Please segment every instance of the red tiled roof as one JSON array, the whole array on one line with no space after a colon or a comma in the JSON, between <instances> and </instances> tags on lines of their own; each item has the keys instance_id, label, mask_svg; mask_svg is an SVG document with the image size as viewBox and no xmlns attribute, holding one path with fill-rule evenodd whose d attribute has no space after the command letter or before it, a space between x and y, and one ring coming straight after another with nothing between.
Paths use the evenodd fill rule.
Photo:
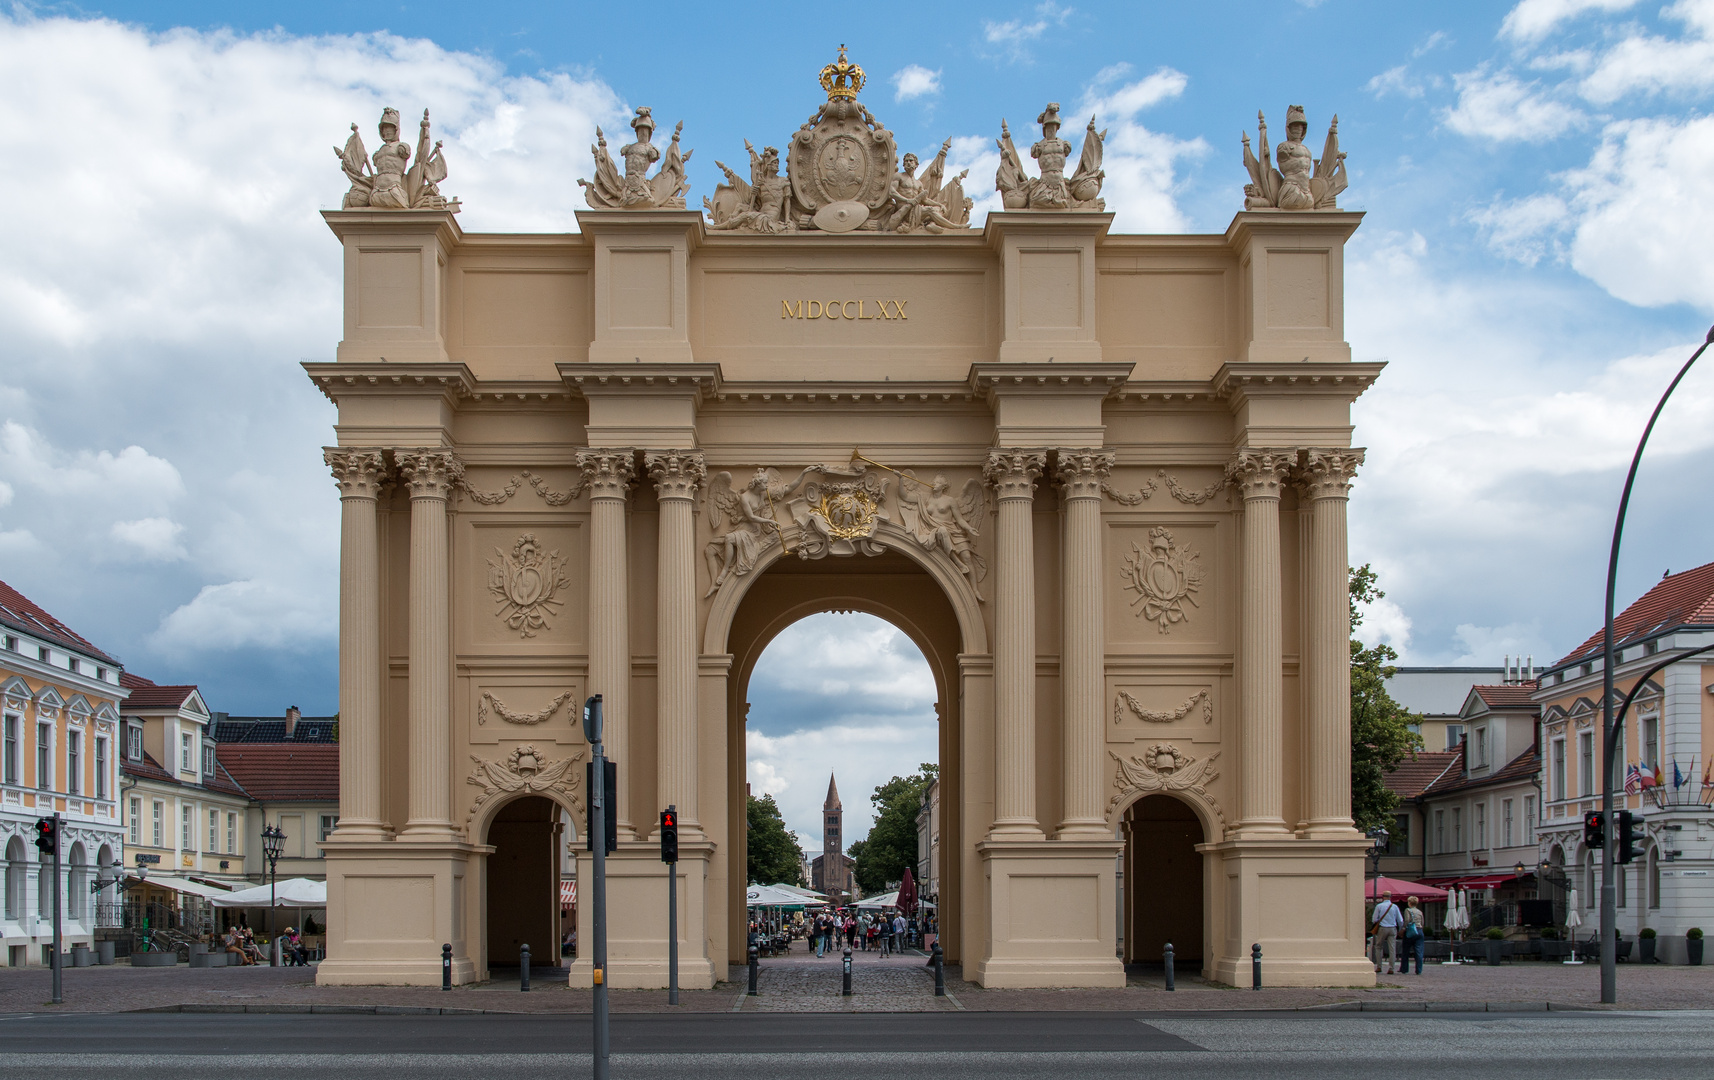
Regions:
<instances>
[{"instance_id":1,"label":"red tiled roof","mask_svg":"<svg viewBox=\"0 0 1714 1080\"><path fill-rule=\"evenodd\" d=\"M1440 778L1423 790L1422 794L1426 796L1437 796L1464 789L1515 782L1531 776L1541 768L1541 757L1536 748L1532 747L1500 769L1480 777L1468 777L1464 775L1462 756L1462 750L1452 752L1457 759Z\"/></svg>"},{"instance_id":2,"label":"red tiled roof","mask_svg":"<svg viewBox=\"0 0 1714 1080\"><path fill-rule=\"evenodd\" d=\"M216 750L218 761L244 790L259 801L312 800L338 801L339 793L339 748L337 744L270 744L220 743Z\"/></svg>"},{"instance_id":3,"label":"red tiled roof","mask_svg":"<svg viewBox=\"0 0 1714 1080\"><path fill-rule=\"evenodd\" d=\"M142 709L178 709L198 688L193 684L185 685L165 686L149 683L132 689L124 704L125 710Z\"/></svg>"},{"instance_id":4,"label":"red tiled roof","mask_svg":"<svg viewBox=\"0 0 1714 1080\"><path fill-rule=\"evenodd\" d=\"M97 648L93 644L4 582L0 580L0 623L22 632L71 649L95 659L118 665L118 661Z\"/></svg>"},{"instance_id":5,"label":"red tiled roof","mask_svg":"<svg viewBox=\"0 0 1714 1080\"><path fill-rule=\"evenodd\" d=\"M135 777L177 784L180 779L166 770L149 755L145 753L141 761L135 761L125 758L121 760L121 772Z\"/></svg>"},{"instance_id":6,"label":"red tiled roof","mask_svg":"<svg viewBox=\"0 0 1714 1080\"><path fill-rule=\"evenodd\" d=\"M1714 562L1690 570L1665 577L1614 619L1614 643L1623 643L1677 626L1714 624ZM1558 667L1597 655L1602 647L1603 631L1599 630L1551 667Z\"/></svg>"},{"instance_id":7,"label":"red tiled roof","mask_svg":"<svg viewBox=\"0 0 1714 1080\"><path fill-rule=\"evenodd\" d=\"M1536 711L1539 707L1531 697L1538 687L1538 682L1532 680L1516 684L1498 685L1477 685L1472 688L1490 709L1522 709Z\"/></svg>"},{"instance_id":8,"label":"red tiled roof","mask_svg":"<svg viewBox=\"0 0 1714 1080\"><path fill-rule=\"evenodd\" d=\"M151 687L156 685L153 681L138 675L128 672L122 672L120 676L120 686L130 689L135 689L141 687Z\"/></svg>"},{"instance_id":9,"label":"red tiled roof","mask_svg":"<svg viewBox=\"0 0 1714 1080\"><path fill-rule=\"evenodd\" d=\"M1457 751L1432 752L1419 750L1414 756L1402 760L1393 772L1386 775L1384 781L1385 787L1403 799L1413 799L1449 769L1459 756Z\"/></svg>"}]
</instances>

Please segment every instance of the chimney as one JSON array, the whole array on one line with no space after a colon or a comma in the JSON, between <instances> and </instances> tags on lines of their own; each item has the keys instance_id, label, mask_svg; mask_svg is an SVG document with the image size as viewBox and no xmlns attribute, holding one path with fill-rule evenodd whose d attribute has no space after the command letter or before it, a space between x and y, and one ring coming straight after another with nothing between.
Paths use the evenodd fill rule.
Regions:
<instances>
[{"instance_id":1,"label":"chimney","mask_svg":"<svg viewBox=\"0 0 1714 1080\"><path fill-rule=\"evenodd\" d=\"M1506 654L1503 660L1502 671L1502 685L1507 685L1512 681L1511 676L1511 672L1512 664L1510 655Z\"/></svg>"},{"instance_id":2,"label":"chimney","mask_svg":"<svg viewBox=\"0 0 1714 1080\"><path fill-rule=\"evenodd\" d=\"M292 738L301 715L299 708L294 705L286 709L285 718L285 734L288 739Z\"/></svg>"}]
</instances>

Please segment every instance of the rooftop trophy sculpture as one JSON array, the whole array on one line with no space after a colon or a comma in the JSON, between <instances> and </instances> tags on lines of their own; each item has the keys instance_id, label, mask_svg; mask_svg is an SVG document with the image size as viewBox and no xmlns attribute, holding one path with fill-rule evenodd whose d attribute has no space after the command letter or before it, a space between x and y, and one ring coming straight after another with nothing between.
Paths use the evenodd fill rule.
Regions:
<instances>
[{"instance_id":1,"label":"rooftop trophy sculpture","mask_svg":"<svg viewBox=\"0 0 1714 1080\"><path fill-rule=\"evenodd\" d=\"M1287 114L1287 138L1277 149L1278 170L1270 167L1267 128L1262 112L1258 112L1258 135L1259 157L1253 153L1248 133L1242 135L1244 162L1252 181L1244 187L1246 210L1337 210L1336 198L1348 185L1344 153L1338 148L1338 116L1333 116L1320 160L1314 160L1303 139L1309 128L1303 106L1291 105Z\"/></svg>"},{"instance_id":2,"label":"rooftop trophy sculpture","mask_svg":"<svg viewBox=\"0 0 1714 1080\"><path fill-rule=\"evenodd\" d=\"M1071 144L1057 135L1061 126L1058 103L1050 103L1035 121L1041 126L1043 137L1031 146L1031 155L1039 163L1041 175L1037 179L1027 175L1004 119L1001 138L997 142L1002 158L995 180L1005 209L1103 211L1106 203L1098 197L1105 175L1102 166L1105 130L1097 132L1093 115L1088 124L1077 169L1068 181L1063 173L1072 148Z\"/></svg>"},{"instance_id":3,"label":"rooftop trophy sculpture","mask_svg":"<svg viewBox=\"0 0 1714 1080\"><path fill-rule=\"evenodd\" d=\"M430 145L430 114L425 108L421 122L415 163L406 167L412 155L410 147L399 139L400 113L389 106L384 109L378 128L382 143L371 159L354 123L350 126L352 133L343 149L333 148L351 185L342 202L342 209L446 210L457 214L460 208L459 199L446 200L437 187L448 175L440 140Z\"/></svg>"},{"instance_id":4,"label":"rooftop trophy sculpture","mask_svg":"<svg viewBox=\"0 0 1714 1080\"><path fill-rule=\"evenodd\" d=\"M867 80L862 68L848 59L843 45L836 61L823 68L819 79L828 99L797 131L786 149L786 177L779 176L780 153L768 146L759 155L747 140L752 163L748 181L723 163L717 162L728 181L702 202L713 230L767 233L818 231L828 233L942 231L968 228L972 201L963 195L963 174L944 180L949 140L920 178L915 173L919 159L908 153L899 172L896 139L856 98Z\"/></svg>"},{"instance_id":5,"label":"rooftop trophy sculpture","mask_svg":"<svg viewBox=\"0 0 1714 1080\"><path fill-rule=\"evenodd\" d=\"M661 149L651 142L655 126L650 107L639 107L630 123L637 140L619 151L625 164L622 178L609 153L604 133L597 126L597 144L591 148L595 161L595 181L577 180L585 190L586 201L593 209L612 210L686 209L685 191L691 186L685 176L685 165L695 151L681 151L680 144L683 122L676 125L664 158ZM663 161L654 178L647 177L647 170L657 161Z\"/></svg>"}]
</instances>

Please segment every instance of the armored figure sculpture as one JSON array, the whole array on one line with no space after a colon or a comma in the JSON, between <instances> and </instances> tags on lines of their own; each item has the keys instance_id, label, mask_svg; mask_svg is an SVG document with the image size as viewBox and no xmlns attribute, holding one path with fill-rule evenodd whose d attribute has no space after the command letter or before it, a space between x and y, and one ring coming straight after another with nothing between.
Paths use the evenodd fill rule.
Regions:
<instances>
[{"instance_id":1,"label":"armored figure sculpture","mask_svg":"<svg viewBox=\"0 0 1714 1080\"><path fill-rule=\"evenodd\" d=\"M383 143L370 159L355 123L351 125L352 133L343 149L333 148L351 185L342 202L342 208L459 210L458 200L445 200L437 185L447 177L447 169L439 140L430 145L430 119L426 108L420 126L416 165L407 165L412 155L411 148L399 139L399 112L391 107L385 109L377 128Z\"/></svg>"},{"instance_id":2,"label":"armored figure sculpture","mask_svg":"<svg viewBox=\"0 0 1714 1080\"><path fill-rule=\"evenodd\" d=\"M1277 151L1278 170L1268 165L1269 149L1265 117L1258 111L1258 155L1252 151L1248 133L1242 136L1244 163L1252 181L1245 186L1245 209L1250 210L1290 210L1337 209L1336 198L1348 185L1343 152L1339 150L1336 115L1332 120L1320 160L1314 159L1303 141L1308 129L1305 111L1302 106L1294 105L1287 109L1287 140L1281 143Z\"/></svg>"},{"instance_id":3,"label":"armored figure sculpture","mask_svg":"<svg viewBox=\"0 0 1714 1080\"><path fill-rule=\"evenodd\" d=\"M1040 164L1040 178L1027 175L1004 120L998 145L1002 159L995 179L1005 209L1069 210L1103 211L1105 203L1098 196L1105 175L1102 166L1105 132L1096 130L1093 115L1088 125L1077 170L1069 180L1064 176L1065 165L1071 153L1071 144L1058 136L1061 123L1058 103L1050 103L1037 119L1044 135L1031 148L1031 155Z\"/></svg>"},{"instance_id":4,"label":"armored figure sculpture","mask_svg":"<svg viewBox=\"0 0 1714 1080\"><path fill-rule=\"evenodd\" d=\"M648 169L663 158L661 149L651 142L655 126L650 107L639 107L630 124L637 139L620 150L625 169L622 177L609 153L604 133L597 127L597 144L591 148L596 167L594 181L579 179L578 183L585 188L586 201L594 209L683 209L689 184L685 177L685 165L694 151L680 151L682 121L677 124L660 169L653 178L647 176Z\"/></svg>"},{"instance_id":5,"label":"armored figure sculpture","mask_svg":"<svg viewBox=\"0 0 1714 1080\"><path fill-rule=\"evenodd\" d=\"M769 146L758 156L752 144L745 140L751 159L751 179L747 184L729 167L717 160L716 164L726 176L728 183L717 187L713 202L704 197L704 207L710 217L709 228L715 229L776 234L795 230L797 224L789 212L789 181L779 175L779 154L774 147Z\"/></svg>"},{"instance_id":6,"label":"armored figure sculpture","mask_svg":"<svg viewBox=\"0 0 1714 1080\"><path fill-rule=\"evenodd\" d=\"M921 179L914 175L919 160L914 153L904 154L901 172L894 177L889 214L884 227L887 231L907 233L921 229L936 232L967 227L973 201L963 196L962 180L969 174L967 169L943 185L945 159L952 142L948 139Z\"/></svg>"}]
</instances>

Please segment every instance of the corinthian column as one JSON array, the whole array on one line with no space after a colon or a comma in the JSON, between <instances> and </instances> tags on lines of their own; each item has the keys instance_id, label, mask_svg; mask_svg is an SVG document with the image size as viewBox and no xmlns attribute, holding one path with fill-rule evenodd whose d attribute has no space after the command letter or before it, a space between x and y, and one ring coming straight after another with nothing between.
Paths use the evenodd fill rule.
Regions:
<instances>
[{"instance_id":1,"label":"corinthian column","mask_svg":"<svg viewBox=\"0 0 1714 1080\"><path fill-rule=\"evenodd\" d=\"M1239 487L1244 501L1242 601L1241 607L1242 793L1241 819L1237 827L1240 835L1273 835L1287 832L1283 818L1281 765L1283 712L1281 562L1279 514L1281 481L1295 462L1295 451L1248 449L1240 451L1226 469L1228 478Z\"/></svg>"},{"instance_id":2,"label":"corinthian column","mask_svg":"<svg viewBox=\"0 0 1714 1080\"><path fill-rule=\"evenodd\" d=\"M630 839L634 834L629 814L629 698L630 664L628 610L628 555L627 504L634 471L634 450L623 448L580 451L577 460L591 498L590 595L589 618L589 692L603 694L605 752L616 764L620 797L614 809L618 834Z\"/></svg>"},{"instance_id":3,"label":"corinthian column","mask_svg":"<svg viewBox=\"0 0 1714 1080\"><path fill-rule=\"evenodd\" d=\"M450 752L450 686L447 506L450 495L463 476L463 466L449 449L398 450L394 456L411 496L409 588L409 817L401 839L438 840L452 838Z\"/></svg>"},{"instance_id":4,"label":"corinthian column","mask_svg":"<svg viewBox=\"0 0 1714 1080\"><path fill-rule=\"evenodd\" d=\"M342 836L374 838L389 829L381 817L380 721L381 705L380 579L377 518L378 498L388 470L380 449L325 448L324 456L342 496L339 629L340 799L338 831Z\"/></svg>"},{"instance_id":5,"label":"corinthian column","mask_svg":"<svg viewBox=\"0 0 1714 1080\"><path fill-rule=\"evenodd\" d=\"M1356 836L1351 817L1350 786L1350 624L1348 582L1347 511L1350 484L1363 458L1362 449L1308 449L1300 478L1301 489L1312 510L1307 606L1309 617L1307 680L1309 714L1307 728L1308 775L1306 836Z\"/></svg>"},{"instance_id":6,"label":"corinthian column","mask_svg":"<svg viewBox=\"0 0 1714 1080\"><path fill-rule=\"evenodd\" d=\"M682 831L700 832L697 773L697 669L694 502L706 471L700 450L669 450L646 453L645 462L651 479L655 482L659 507L658 550L657 655L658 801L678 807Z\"/></svg>"},{"instance_id":7,"label":"corinthian column","mask_svg":"<svg viewBox=\"0 0 1714 1080\"><path fill-rule=\"evenodd\" d=\"M997 839L1041 839L1035 801L1035 627L1033 537L1033 492L1045 462L1045 450L1002 448L990 450L984 473L997 492L994 677L995 681L996 818L990 836Z\"/></svg>"},{"instance_id":8,"label":"corinthian column","mask_svg":"<svg viewBox=\"0 0 1714 1080\"><path fill-rule=\"evenodd\" d=\"M1063 816L1057 835L1062 838L1112 838L1104 816L1101 779L1104 684L1104 645L1101 585L1101 488L1115 461L1115 454L1094 449L1060 449L1056 456L1056 476L1063 500L1062 565L1062 645L1061 666L1063 749Z\"/></svg>"}]
</instances>

